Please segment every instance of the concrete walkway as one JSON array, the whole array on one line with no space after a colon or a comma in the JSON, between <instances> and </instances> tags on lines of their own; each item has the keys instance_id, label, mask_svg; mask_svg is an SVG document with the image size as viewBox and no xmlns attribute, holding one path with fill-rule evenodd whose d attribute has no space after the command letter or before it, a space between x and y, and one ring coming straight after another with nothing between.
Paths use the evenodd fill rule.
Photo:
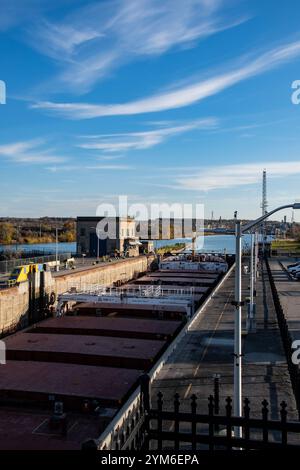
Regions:
<instances>
[{"instance_id":1,"label":"concrete walkway","mask_svg":"<svg viewBox=\"0 0 300 470\"><path fill-rule=\"evenodd\" d=\"M221 375L220 384L221 412L224 411L224 397L233 395L233 349L234 309L231 303L234 293L234 273L232 273L211 300L197 321L195 321L190 331L186 334L157 377L152 386L152 399L154 404L158 390L164 394L164 407L172 410L174 393L179 393L181 398L181 407L182 411L190 410L190 398L192 394L196 394L198 398L198 412L207 412L207 398L213 391L213 376L216 372ZM271 292L266 270L264 266L257 282L257 332L243 337L243 396L249 398L251 403L251 415L260 416L262 399L269 400L271 410L270 417L277 418L281 401L285 400L288 404L288 419L297 419L297 412L283 349ZM248 296L249 275L243 275L243 298ZM246 307L244 307L243 318L243 329L245 325L246 313Z\"/></svg>"}]
</instances>

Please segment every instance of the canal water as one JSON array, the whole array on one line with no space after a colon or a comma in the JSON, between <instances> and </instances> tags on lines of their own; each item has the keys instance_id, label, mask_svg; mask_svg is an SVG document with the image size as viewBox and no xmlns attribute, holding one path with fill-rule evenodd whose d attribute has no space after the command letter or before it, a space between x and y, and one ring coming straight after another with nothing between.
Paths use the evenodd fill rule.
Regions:
<instances>
[{"instance_id":1,"label":"canal water","mask_svg":"<svg viewBox=\"0 0 300 470\"><path fill-rule=\"evenodd\" d=\"M220 253L235 254L235 239L234 235L207 235L202 237L197 238L196 247L196 251L200 252L209 253ZM191 243L191 239L176 239L178 240L156 241L155 243L155 247L159 247L167 245L172 245L177 242L184 242ZM249 234L243 235L242 244L245 249L250 248L251 239Z\"/></svg>"},{"instance_id":2,"label":"canal water","mask_svg":"<svg viewBox=\"0 0 300 470\"><path fill-rule=\"evenodd\" d=\"M235 252L235 239L233 235L209 235L197 239L197 251L208 252L217 252L221 253L225 252L229 254ZM56 247L56 243L41 243L39 244L29 244L7 245L0 245L0 251L7 250L31 252L41 252L46 254L51 253L55 253ZM72 243L58 243L58 253L76 253L76 242ZM178 242L191 242L191 239L177 239L173 240L158 240L154 241L154 246L157 248L168 245L173 245ZM250 246L250 236L246 234L243 238L243 244L245 248Z\"/></svg>"},{"instance_id":3,"label":"canal water","mask_svg":"<svg viewBox=\"0 0 300 470\"><path fill-rule=\"evenodd\" d=\"M47 254L51 253L55 253L56 249L56 243L38 243L36 244L30 244L4 245L0 245L0 251L4 251L8 250L15 251L19 251L31 253L32 252L39 252ZM58 253L76 253L76 242L72 243L58 243Z\"/></svg>"}]
</instances>

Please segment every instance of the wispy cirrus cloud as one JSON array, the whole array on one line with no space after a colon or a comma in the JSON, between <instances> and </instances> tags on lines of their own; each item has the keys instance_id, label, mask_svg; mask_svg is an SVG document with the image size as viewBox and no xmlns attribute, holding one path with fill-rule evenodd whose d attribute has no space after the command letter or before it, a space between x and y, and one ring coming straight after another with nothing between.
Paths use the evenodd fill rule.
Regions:
<instances>
[{"instance_id":1,"label":"wispy cirrus cloud","mask_svg":"<svg viewBox=\"0 0 300 470\"><path fill-rule=\"evenodd\" d=\"M134 170L134 167L130 165L110 164L95 164L93 165L63 165L46 167L46 171L47 170L53 173L64 172L69 172L89 170L114 171L121 171Z\"/></svg>"},{"instance_id":2,"label":"wispy cirrus cloud","mask_svg":"<svg viewBox=\"0 0 300 470\"><path fill-rule=\"evenodd\" d=\"M200 40L221 31L235 26L249 18L237 15L233 17L226 13L227 6L225 0L147 0L111 0L106 2L92 2L75 10L67 15L61 20L55 23L48 20L38 21L35 27L29 26L27 35L28 40L33 47L43 54L55 59L60 67L60 72L55 83L63 84L73 91L81 93L89 91L96 82L121 66L143 57L157 56L179 47L192 47Z\"/></svg>"},{"instance_id":3,"label":"wispy cirrus cloud","mask_svg":"<svg viewBox=\"0 0 300 470\"><path fill-rule=\"evenodd\" d=\"M43 37L43 40L35 47L38 47L40 51L52 58L61 61L63 59L70 64L73 64L72 56L73 56L78 48L104 35L100 32L89 28L83 29L76 29L71 25L61 25L53 24L46 20L40 20L36 33L38 37Z\"/></svg>"},{"instance_id":4,"label":"wispy cirrus cloud","mask_svg":"<svg viewBox=\"0 0 300 470\"><path fill-rule=\"evenodd\" d=\"M176 125L165 127L160 127L153 130L138 132L112 134L85 136L88 138L82 143L78 144L78 147L91 150L98 150L108 152L116 152L132 150L142 150L151 148L162 143L166 140L177 135L196 130L215 129L218 124L218 119L210 117L212 118L201 119L188 122L181 125Z\"/></svg>"},{"instance_id":5,"label":"wispy cirrus cloud","mask_svg":"<svg viewBox=\"0 0 300 470\"><path fill-rule=\"evenodd\" d=\"M20 141L7 144L0 146L0 158L3 158L9 161L23 163L33 164L54 163L59 163L64 161L67 159L64 157L55 155L53 151L50 149L45 148L45 141L40 139L34 139L36 140L24 141Z\"/></svg>"},{"instance_id":6,"label":"wispy cirrus cloud","mask_svg":"<svg viewBox=\"0 0 300 470\"><path fill-rule=\"evenodd\" d=\"M121 104L107 104L73 103L39 102L32 105L32 107L49 111L70 119L88 119L105 116L127 115L131 115L156 112L179 108L191 105L216 94L243 81L256 76L273 69L300 56L300 41L294 41L272 49L251 59L248 58L243 64L202 81L163 93L156 94L146 98Z\"/></svg>"},{"instance_id":7,"label":"wispy cirrus cloud","mask_svg":"<svg viewBox=\"0 0 300 470\"><path fill-rule=\"evenodd\" d=\"M185 168L186 175L183 177L178 177L168 187L176 189L199 191L208 191L220 189L227 189L260 183L261 181L262 169L267 168L268 179L285 177L300 174L300 161L285 161L283 162L270 162L248 163L237 165L231 165L204 167L200 170L194 169L188 175L189 169ZM177 171L176 167L171 170Z\"/></svg>"}]
</instances>

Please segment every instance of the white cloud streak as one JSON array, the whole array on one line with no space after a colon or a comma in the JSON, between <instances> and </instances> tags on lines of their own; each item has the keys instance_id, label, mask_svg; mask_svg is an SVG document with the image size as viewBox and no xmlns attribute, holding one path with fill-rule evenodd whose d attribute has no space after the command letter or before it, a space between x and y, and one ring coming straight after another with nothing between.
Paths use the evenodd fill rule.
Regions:
<instances>
[{"instance_id":1,"label":"white cloud streak","mask_svg":"<svg viewBox=\"0 0 300 470\"><path fill-rule=\"evenodd\" d=\"M29 43L41 53L55 59L61 67L61 72L54 85L63 84L70 90L81 93L89 91L96 82L121 66L143 57L157 56L179 47L192 47L196 45L197 41L246 21L246 17L226 18L226 2L221 0L110 0L106 2L93 2L70 13L60 22L40 21L36 27L30 27L28 34Z\"/></svg>"},{"instance_id":2,"label":"white cloud streak","mask_svg":"<svg viewBox=\"0 0 300 470\"><path fill-rule=\"evenodd\" d=\"M142 150L147 149L162 143L166 140L177 135L196 130L215 129L219 121L215 118L207 118L205 119L192 121L184 124L170 127L164 127L148 131L140 132L135 132L120 134L116 134L89 136L89 139L83 143L77 145L78 147L91 150L98 150L108 152L116 152L132 150Z\"/></svg>"},{"instance_id":3,"label":"white cloud streak","mask_svg":"<svg viewBox=\"0 0 300 470\"><path fill-rule=\"evenodd\" d=\"M65 172L81 171L88 170L115 171L121 171L134 170L134 167L129 165L117 165L112 164L108 165L100 164L96 164L94 165L86 165L88 166L80 165L65 165L46 167L46 170L52 172L52 173Z\"/></svg>"},{"instance_id":4,"label":"white cloud streak","mask_svg":"<svg viewBox=\"0 0 300 470\"><path fill-rule=\"evenodd\" d=\"M280 178L300 174L300 161L285 161L283 162L262 162L250 164L232 165L223 166L203 167L200 172L192 171L190 176L176 178L175 184L168 186L178 189L198 191L208 191L222 189L228 189L248 185L256 184L261 182L262 169L267 168L268 178ZM176 172L176 167L172 169Z\"/></svg>"},{"instance_id":5,"label":"white cloud streak","mask_svg":"<svg viewBox=\"0 0 300 470\"><path fill-rule=\"evenodd\" d=\"M9 161L31 164L56 163L62 162L66 160L64 157L53 155L53 153L49 150L42 148L45 143L43 140L33 140L29 141L22 141L6 144L0 146L0 157L1 157Z\"/></svg>"},{"instance_id":6,"label":"white cloud streak","mask_svg":"<svg viewBox=\"0 0 300 470\"><path fill-rule=\"evenodd\" d=\"M270 50L251 60L249 60L243 65L200 82L164 93L156 94L146 98L121 104L105 104L71 103L39 102L32 105L33 108L43 109L70 119L87 119L105 116L127 115L131 115L156 112L179 108L191 105L216 94L245 80L273 69L300 56L300 41L295 41Z\"/></svg>"},{"instance_id":7,"label":"white cloud streak","mask_svg":"<svg viewBox=\"0 0 300 470\"><path fill-rule=\"evenodd\" d=\"M36 45L40 51L54 59L61 61L63 59L68 62L72 63L72 57L76 50L78 48L95 39L103 36L101 33L89 28L83 29L76 29L71 25L59 25L53 24L45 20L39 22L38 30L36 32L38 37L43 37L43 39L40 43Z\"/></svg>"}]
</instances>

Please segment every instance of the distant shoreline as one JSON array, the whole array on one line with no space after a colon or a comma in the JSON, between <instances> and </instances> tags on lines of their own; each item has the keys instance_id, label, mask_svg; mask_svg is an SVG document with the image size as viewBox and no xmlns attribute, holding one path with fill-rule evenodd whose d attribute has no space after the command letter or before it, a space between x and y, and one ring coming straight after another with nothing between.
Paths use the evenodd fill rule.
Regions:
<instances>
[{"instance_id":1,"label":"distant shoreline","mask_svg":"<svg viewBox=\"0 0 300 470\"><path fill-rule=\"evenodd\" d=\"M19 245L21 246L42 245L51 245L56 244L56 241L52 239L51 241L46 241L42 239L42 240L36 239L38 240L34 240L26 242L16 242L16 241L9 244L0 244L0 248L3 247L15 247ZM201 236L225 236L223 235L233 236L233 234L229 234L225 232L221 232L215 233L207 232L209 233L205 233L197 235L197 238ZM171 239L156 239L152 241L163 241L184 240L181 238L177 238ZM76 239L71 241L58 241L58 244L69 243L76 243ZM192 240L192 237L187 237L186 240Z\"/></svg>"}]
</instances>

